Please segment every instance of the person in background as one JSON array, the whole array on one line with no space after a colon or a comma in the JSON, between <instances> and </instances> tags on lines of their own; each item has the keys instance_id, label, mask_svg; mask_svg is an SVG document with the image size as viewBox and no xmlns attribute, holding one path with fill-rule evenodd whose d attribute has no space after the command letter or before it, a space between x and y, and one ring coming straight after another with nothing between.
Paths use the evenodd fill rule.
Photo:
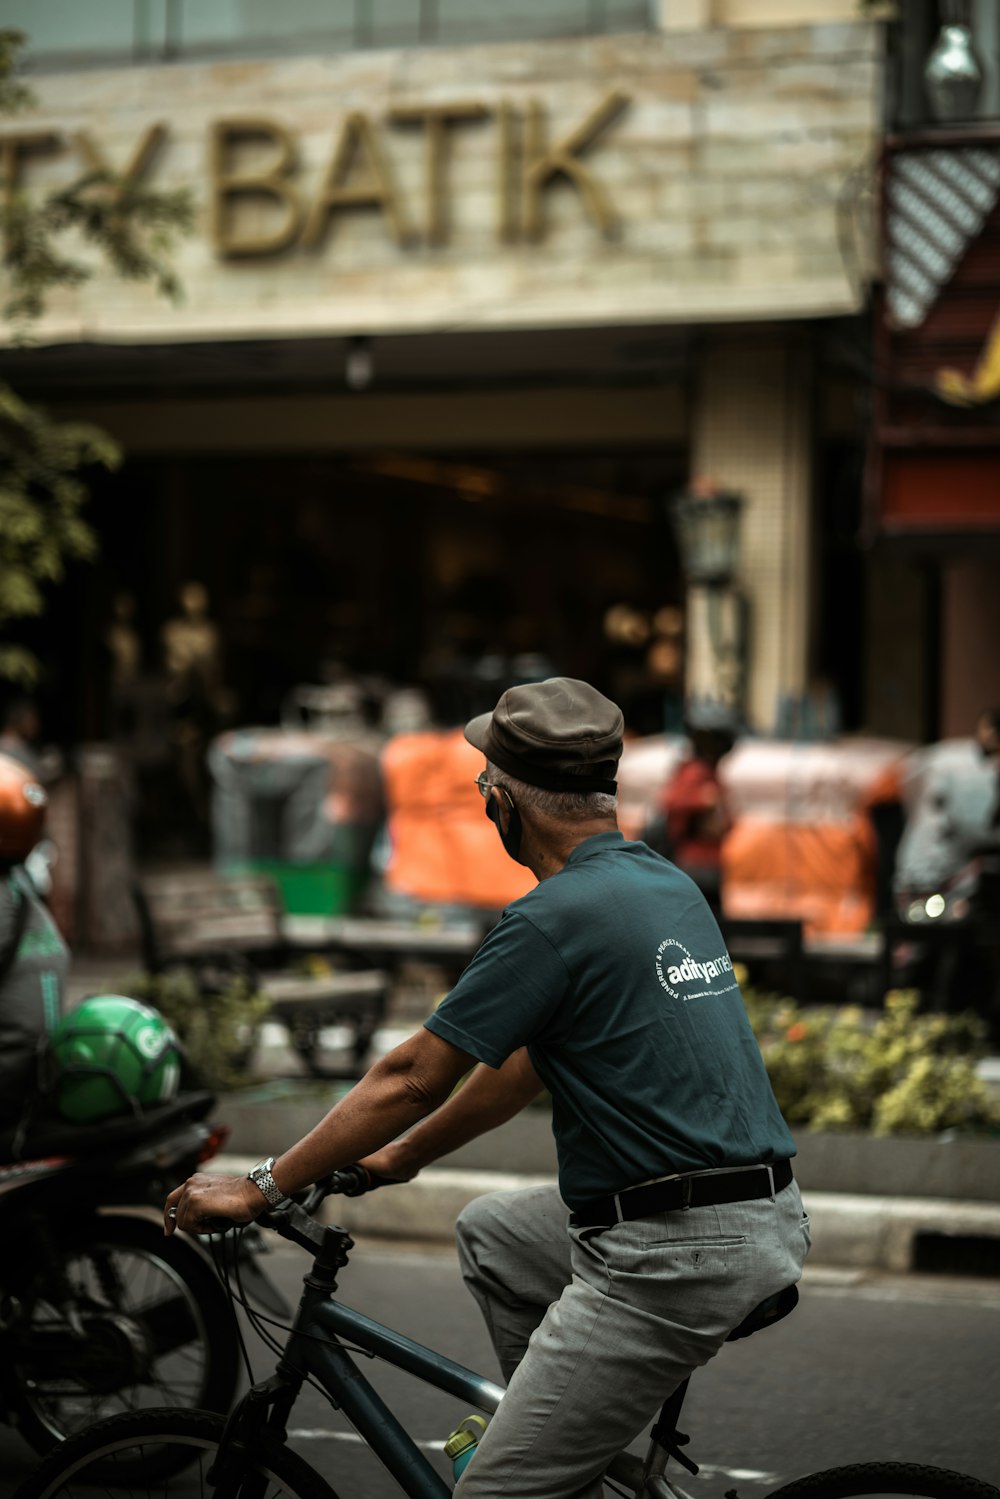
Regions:
<instances>
[{"instance_id":1,"label":"person in background","mask_svg":"<svg viewBox=\"0 0 1000 1499\"><path fill-rule=\"evenodd\" d=\"M981 853L981 868L976 905L988 924L994 927L1000 918L1000 707L982 711L977 722L975 736L979 750L994 771L994 791L992 805L988 812ZM988 951L992 1000L989 1015L992 1036L1000 1038L1000 954L994 945Z\"/></svg>"},{"instance_id":2,"label":"person in background","mask_svg":"<svg viewBox=\"0 0 1000 1499\"><path fill-rule=\"evenodd\" d=\"M42 728L39 711L34 702L26 698L17 698L7 704L0 722L0 753L13 757L37 775L42 771L39 749Z\"/></svg>"},{"instance_id":3,"label":"person in background","mask_svg":"<svg viewBox=\"0 0 1000 1499\"><path fill-rule=\"evenodd\" d=\"M974 736L983 758L991 762L997 774L997 789L989 821L990 829L1000 830L1000 707L981 712L977 723Z\"/></svg>"},{"instance_id":4,"label":"person in background","mask_svg":"<svg viewBox=\"0 0 1000 1499\"><path fill-rule=\"evenodd\" d=\"M46 906L25 869L24 862L43 834L47 797L44 788L24 764L5 753L0 755L0 1128L16 1123L35 1094L39 1047L60 1019L69 968L69 952Z\"/></svg>"},{"instance_id":5,"label":"person in background","mask_svg":"<svg viewBox=\"0 0 1000 1499\"><path fill-rule=\"evenodd\" d=\"M664 853L697 884L717 917L720 911L721 855L723 841L733 823L719 773L719 764L735 743L737 728L730 710L724 705L712 703L691 703L685 713L685 727L690 743L690 753L676 768L661 792L659 807L665 830Z\"/></svg>"}]
</instances>

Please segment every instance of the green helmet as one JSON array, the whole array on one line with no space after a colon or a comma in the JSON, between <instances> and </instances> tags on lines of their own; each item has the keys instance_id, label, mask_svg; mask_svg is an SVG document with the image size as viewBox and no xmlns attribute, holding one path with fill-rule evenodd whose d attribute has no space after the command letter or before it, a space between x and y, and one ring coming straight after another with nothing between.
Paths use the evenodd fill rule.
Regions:
<instances>
[{"instance_id":1,"label":"green helmet","mask_svg":"<svg viewBox=\"0 0 1000 1499\"><path fill-rule=\"evenodd\" d=\"M180 1076L180 1047L176 1035L158 1011L131 998L115 995L98 995L87 998L61 1020L50 1037L51 1093L56 1110L65 1118L77 1122L96 1122L117 1115L140 1112L146 1107L171 1099L177 1093Z\"/></svg>"}]
</instances>

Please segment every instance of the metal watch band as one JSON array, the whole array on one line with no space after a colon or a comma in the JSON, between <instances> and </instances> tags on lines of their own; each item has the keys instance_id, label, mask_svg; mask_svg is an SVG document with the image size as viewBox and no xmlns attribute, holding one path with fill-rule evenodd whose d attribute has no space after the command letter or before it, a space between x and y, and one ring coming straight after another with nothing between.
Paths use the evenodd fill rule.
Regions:
<instances>
[{"instance_id":1,"label":"metal watch band","mask_svg":"<svg viewBox=\"0 0 1000 1499\"><path fill-rule=\"evenodd\" d=\"M272 1174L272 1168L276 1159L272 1156L254 1166L247 1174L264 1196L269 1207L274 1207L285 1200L285 1195L277 1185Z\"/></svg>"}]
</instances>

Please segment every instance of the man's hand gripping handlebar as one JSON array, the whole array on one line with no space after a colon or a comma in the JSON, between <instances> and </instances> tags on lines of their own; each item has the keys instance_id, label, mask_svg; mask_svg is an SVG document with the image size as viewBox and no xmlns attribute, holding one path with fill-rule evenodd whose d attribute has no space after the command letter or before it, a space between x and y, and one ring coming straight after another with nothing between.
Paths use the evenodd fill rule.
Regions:
<instances>
[{"instance_id":1,"label":"man's hand gripping handlebar","mask_svg":"<svg viewBox=\"0 0 1000 1499\"><path fill-rule=\"evenodd\" d=\"M164 1210L164 1231L169 1234L180 1228L192 1233L205 1235L225 1232L254 1220L267 1227L286 1210L282 1205L270 1211L256 1211L260 1196L256 1187L245 1177L224 1177L199 1173L168 1195ZM296 1193L288 1201L299 1207L306 1216L313 1214L326 1197L332 1195L359 1196L383 1186L401 1184L399 1180L378 1173L358 1164L353 1164L330 1173L302 1192Z\"/></svg>"}]
</instances>

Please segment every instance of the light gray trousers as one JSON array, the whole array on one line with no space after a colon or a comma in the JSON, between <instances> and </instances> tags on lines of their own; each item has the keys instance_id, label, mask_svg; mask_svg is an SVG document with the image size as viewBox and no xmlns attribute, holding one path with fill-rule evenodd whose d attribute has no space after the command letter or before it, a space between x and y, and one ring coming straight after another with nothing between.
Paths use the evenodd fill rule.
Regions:
<instances>
[{"instance_id":1,"label":"light gray trousers","mask_svg":"<svg viewBox=\"0 0 1000 1499\"><path fill-rule=\"evenodd\" d=\"M609 1459L635 1439L677 1385L718 1351L730 1331L765 1298L799 1279L809 1243L808 1222L794 1181L774 1198L671 1212L605 1228L575 1228L554 1186L494 1194L474 1200L459 1216L457 1231L462 1275L482 1310L509 1390L455 1491L464 1499L567 1499L596 1493Z\"/></svg>"}]
</instances>

